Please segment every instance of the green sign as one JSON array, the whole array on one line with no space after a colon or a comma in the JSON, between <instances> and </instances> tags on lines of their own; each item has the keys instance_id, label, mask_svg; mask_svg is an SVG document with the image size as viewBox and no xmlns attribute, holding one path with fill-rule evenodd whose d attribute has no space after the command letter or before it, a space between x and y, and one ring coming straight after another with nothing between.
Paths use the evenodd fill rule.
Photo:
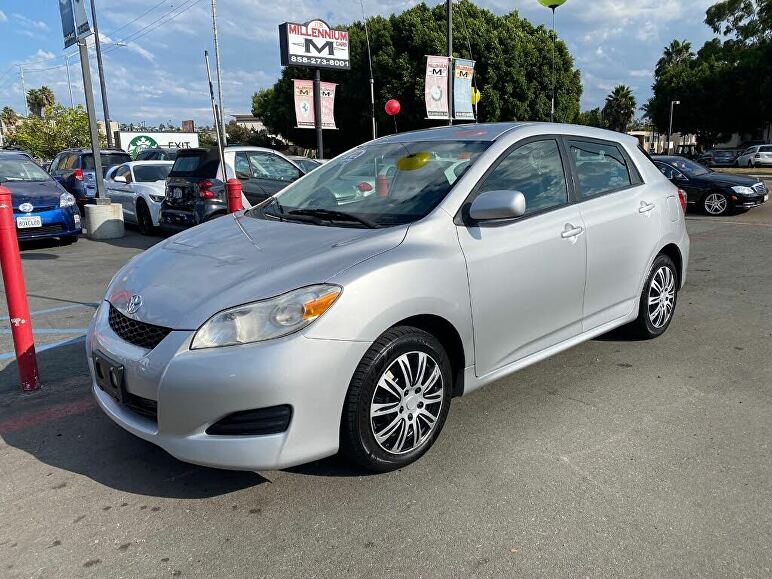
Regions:
<instances>
[{"instance_id":1,"label":"green sign","mask_svg":"<svg viewBox=\"0 0 772 579\"><path fill-rule=\"evenodd\" d=\"M154 148L159 147L157 143L152 137L145 135L138 135L131 140L128 145L128 153L134 158L136 158L137 154L141 151L148 148Z\"/></svg>"}]
</instances>

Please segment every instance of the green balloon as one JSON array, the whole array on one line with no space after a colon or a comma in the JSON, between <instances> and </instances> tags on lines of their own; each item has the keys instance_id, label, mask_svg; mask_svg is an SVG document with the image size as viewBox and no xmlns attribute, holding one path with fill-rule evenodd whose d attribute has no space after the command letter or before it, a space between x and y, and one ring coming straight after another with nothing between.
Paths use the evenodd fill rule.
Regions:
<instances>
[{"instance_id":1,"label":"green balloon","mask_svg":"<svg viewBox=\"0 0 772 579\"><path fill-rule=\"evenodd\" d=\"M564 4L567 0L538 0L538 2L544 6L549 8L554 9Z\"/></svg>"}]
</instances>

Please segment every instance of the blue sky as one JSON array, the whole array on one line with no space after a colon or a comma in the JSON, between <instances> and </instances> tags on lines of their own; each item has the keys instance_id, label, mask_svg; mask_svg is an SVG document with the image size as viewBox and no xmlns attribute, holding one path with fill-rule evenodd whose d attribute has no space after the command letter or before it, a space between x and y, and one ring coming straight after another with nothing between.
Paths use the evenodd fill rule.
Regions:
<instances>
[{"instance_id":1,"label":"blue sky","mask_svg":"<svg viewBox=\"0 0 772 579\"><path fill-rule=\"evenodd\" d=\"M212 54L210 0L97 0L100 30L105 44L104 53L111 117L122 122L168 123L190 118L207 125L211 119L202 53L207 48ZM558 33L568 44L583 78L582 109L600 107L611 88L620 83L631 85L640 104L649 96L653 68L663 49L673 38L689 39L696 48L713 35L703 22L705 10L713 0L570 0L558 10ZM221 41L225 113L249 113L252 92L271 85L280 73L277 25L284 21L303 21L320 16L332 24L349 22L361 14L359 0L295 0L292 4L273 0L218 0L218 12ZM0 5L0 107L9 105L18 111L24 110L17 64L23 65L27 89L45 84L51 87L61 102L70 103L57 0L1 0ZM477 0L477 4L500 14L516 9L536 25L549 23L550 11L533 0ZM418 3L412 0L364 0L367 14L400 12ZM70 67L75 103L84 102L78 58L70 58ZM124 42L126 46L111 46L108 42Z\"/></svg>"}]
</instances>

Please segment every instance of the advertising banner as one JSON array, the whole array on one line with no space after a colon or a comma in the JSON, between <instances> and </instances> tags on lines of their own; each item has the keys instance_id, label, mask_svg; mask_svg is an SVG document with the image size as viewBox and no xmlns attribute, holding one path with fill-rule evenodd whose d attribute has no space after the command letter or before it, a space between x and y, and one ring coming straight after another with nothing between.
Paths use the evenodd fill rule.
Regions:
<instances>
[{"instance_id":1,"label":"advertising banner","mask_svg":"<svg viewBox=\"0 0 772 579\"><path fill-rule=\"evenodd\" d=\"M296 116L296 124L298 128L315 128L315 118L313 102L313 81L309 80L300 80L294 79L294 100Z\"/></svg>"},{"instance_id":2,"label":"advertising banner","mask_svg":"<svg viewBox=\"0 0 772 579\"><path fill-rule=\"evenodd\" d=\"M73 0L74 14L76 32L78 39L91 34L90 26L86 14L86 10L84 0Z\"/></svg>"},{"instance_id":3,"label":"advertising banner","mask_svg":"<svg viewBox=\"0 0 772 579\"><path fill-rule=\"evenodd\" d=\"M313 97L313 80L302 80L294 79L294 97L297 128L315 128L315 115ZM335 99L336 83L320 82L320 93L322 117L322 129L337 129L334 117L334 103Z\"/></svg>"},{"instance_id":4,"label":"advertising banner","mask_svg":"<svg viewBox=\"0 0 772 579\"><path fill-rule=\"evenodd\" d=\"M304 24L288 22L283 23L279 27L281 62L282 66L304 66L316 68L326 68L342 70L350 70L349 43L348 31L331 29L325 21L317 19Z\"/></svg>"},{"instance_id":5,"label":"advertising banner","mask_svg":"<svg viewBox=\"0 0 772 579\"><path fill-rule=\"evenodd\" d=\"M449 106L447 90L448 84L449 61L448 57L438 56L427 56L427 64L425 82L425 98L427 118L432 119L449 119Z\"/></svg>"},{"instance_id":6,"label":"advertising banner","mask_svg":"<svg viewBox=\"0 0 772 579\"><path fill-rule=\"evenodd\" d=\"M84 0L59 0L59 4L64 40L64 48L67 48L77 43L78 39L91 34L90 26L86 14Z\"/></svg>"},{"instance_id":7,"label":"advertising banner","mask_svg":"<svg viewBox=\"0 0 772 579\"><path fill-rule=\"evenodd\" d=\"M322 82L320 84L321 107L322 117L322 129L337 129L334 117L334 106L336 86L336 83Z\"/></svg>"},{"instance_id":8,"label":"advertising banner","mask_svg":"<svg viewBox=\"0 0 772 579\"><path fill-rule=\"evenodd\" d=\"M453 87L454 105L454 118L461 120L474 120L474 115L472 97L472 83L475 61L457 58L454 62L454 83Z\"/></svg>"}]
</instances>

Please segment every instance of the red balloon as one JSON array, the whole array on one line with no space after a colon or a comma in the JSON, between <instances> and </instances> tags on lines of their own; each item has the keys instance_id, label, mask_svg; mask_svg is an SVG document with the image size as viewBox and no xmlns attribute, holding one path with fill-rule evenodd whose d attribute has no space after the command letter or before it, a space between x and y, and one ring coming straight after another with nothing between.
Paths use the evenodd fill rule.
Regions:
<instances>
[{"instance_id":1,"label":"red balloon","mask_svg":"<svg viewBox=\"0 0 772 579\"><path fill-rule=\"evenodd\" d=\"M390 116L394 116L398 114L401 109L401 105L399 101L395 99L389 99L385 104L385 112Z\"/></svg>"}]
</instances>

